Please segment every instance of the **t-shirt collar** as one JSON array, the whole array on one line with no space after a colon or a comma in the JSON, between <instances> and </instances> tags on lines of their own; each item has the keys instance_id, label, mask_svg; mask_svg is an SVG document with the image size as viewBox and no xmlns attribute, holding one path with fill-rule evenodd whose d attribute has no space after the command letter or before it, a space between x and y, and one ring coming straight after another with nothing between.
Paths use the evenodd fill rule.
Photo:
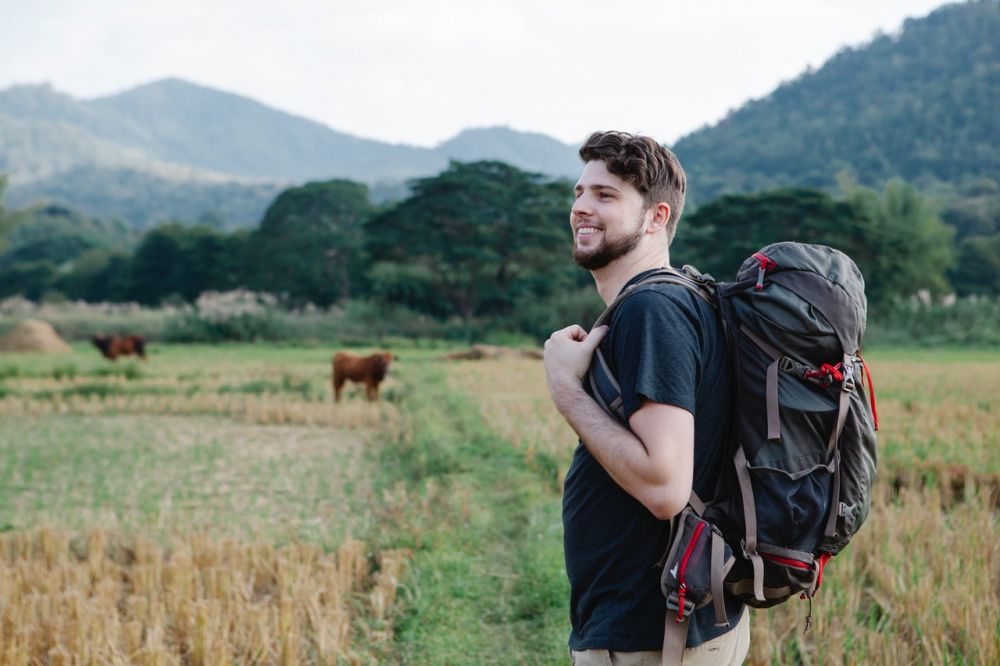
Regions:
<instances>
[{"instance_id":1,"label":"t-shirt collar","mask_svg":"<svg viewBox=\"0 0 1000 666\"><path fill-rule=\"evenodd\" d=\"M631 286L637 283L650 275L663 269L663 267L657 267L643 271L630 278L620 290L619 295Z\"/></svg>"}]
</instances>

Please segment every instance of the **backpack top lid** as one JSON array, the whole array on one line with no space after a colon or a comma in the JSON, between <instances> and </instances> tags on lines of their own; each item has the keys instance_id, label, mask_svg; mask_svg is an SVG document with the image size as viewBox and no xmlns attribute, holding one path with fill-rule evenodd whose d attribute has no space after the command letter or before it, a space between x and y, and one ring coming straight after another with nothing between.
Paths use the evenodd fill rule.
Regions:
<instances>
[{"instance_id":1,"label":"backpack top lid","mask_svg":"<svg viewBox=\"0 0 1000 666\"><path fill-rule=\"evenodd\" d=\"M765 266L768 279L794 293L817 309L835 330L845 353L854 354L860 350L865 329L867 310L863 276L854 262L845 254L831 247L795 242L780 242L766 246L743 263L737 275L738 282L756 279L761 268Z\"/></svg>"}]
</instances>

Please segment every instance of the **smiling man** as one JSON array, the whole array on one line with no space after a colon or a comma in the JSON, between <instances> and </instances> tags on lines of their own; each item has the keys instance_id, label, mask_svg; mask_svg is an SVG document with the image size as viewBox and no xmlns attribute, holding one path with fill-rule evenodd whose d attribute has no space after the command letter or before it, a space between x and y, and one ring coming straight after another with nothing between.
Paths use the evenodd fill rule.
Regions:
<instances>
[{"instance_id":1,"label":"smiling man","mask_svg":"<svg viewBox=\"0 0 1000 666\"><path fill-rule=\"evenodd\" d=\"M545 367L552 400L580 439L565 480L563 506L565 560L571 587L571 657L576 666L661 663L666 607L660 588L660 561L668 541L668 521L685 507L693 489L701 498L711 498L721 470L729 411L730 377L723 335L712 306L682 286L658 283L640 286L615 310L609 325L587 332L577 324L555 332L545 344ZM590 136L579 152L585 166L575 189L576 199L571 212L575 262L592 273L600 296L608 305L623 291L670 263L669 249L684 205L686 178L676 155L650 138L618 132L599 132ZM718 626L711 605L693 613L684 654L684 664L740 664L749 649L749 620L744 606L726 596L727 625ZM621 389L624 419L609 416L589 394L584 381L598 345Z\"/></svg>"}]
</instances>

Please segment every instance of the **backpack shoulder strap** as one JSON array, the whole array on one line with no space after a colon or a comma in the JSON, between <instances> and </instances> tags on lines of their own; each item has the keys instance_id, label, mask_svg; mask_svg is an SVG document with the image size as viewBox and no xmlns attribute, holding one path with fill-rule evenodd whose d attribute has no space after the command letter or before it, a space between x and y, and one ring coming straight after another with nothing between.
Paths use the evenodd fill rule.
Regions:
<instances>
[{"instance_id":1,"label":"backpack shoulder strap","mask_svg":"<svg viewBox=\"0 0 1000 666\"><path fill-rule=\"evenodd\" d=\"M642 287L653 284L674 284L684 287L706 302L714 306L715 279L710 275L701 273L692 266L686 265L679 269L667 266L662 268L638 281L622 291L597 319L591 328L595 328L608 322L616 309L629 297Z\"/></svg>"},{"instance_id":2,"label":"backpack shoulder strap","mask_svg":"<svg viewBox=\"0 0 1000 666\"><path fill-rule=\"evenodd\" d=\"M712 276L701 273L688 264L678 270L668 266L651 273L621 292L597 319L593 324L592 329L610 322L614 311L628 298L645 286L653 284L673 284L684 287L711 305L715 306L715 282ZM613 374L601 350L597 348L594 354L594 360L588 374L588 380L593 395L600 406L613 418L627 427L619 383Z\"/></svg>"}]
</instances>

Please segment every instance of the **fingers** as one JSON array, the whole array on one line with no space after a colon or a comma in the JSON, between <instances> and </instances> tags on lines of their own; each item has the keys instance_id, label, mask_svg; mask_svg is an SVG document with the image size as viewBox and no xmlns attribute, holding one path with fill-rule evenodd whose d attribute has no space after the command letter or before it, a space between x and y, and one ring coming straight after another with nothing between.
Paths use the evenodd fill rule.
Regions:
<instances>
[{"instance_id":1,"label":"fingers","mask_svg":"<svg viewBox=\"0 0 1000 666\"><path fill-rule=\"evenodd\" d=\"M583 342L592 351L597 348L600 343L607 333L609 329L608 325L603 325L594 329L587 334Z\"/></svg>"},{"instance_id":2,"label":"fingers","mask_svg":"<svg viewBox=\"0 0 1000 666\"><path fill-rule=\"evenodd\" d=\"M547 347L551 341L561 338L565 338L577 342L585 343L589 349L594 350L607 333L609 327L605 325L588 332L579 325L574 324L554 332L543 346Z\"/></svg>"}]
</instances>

